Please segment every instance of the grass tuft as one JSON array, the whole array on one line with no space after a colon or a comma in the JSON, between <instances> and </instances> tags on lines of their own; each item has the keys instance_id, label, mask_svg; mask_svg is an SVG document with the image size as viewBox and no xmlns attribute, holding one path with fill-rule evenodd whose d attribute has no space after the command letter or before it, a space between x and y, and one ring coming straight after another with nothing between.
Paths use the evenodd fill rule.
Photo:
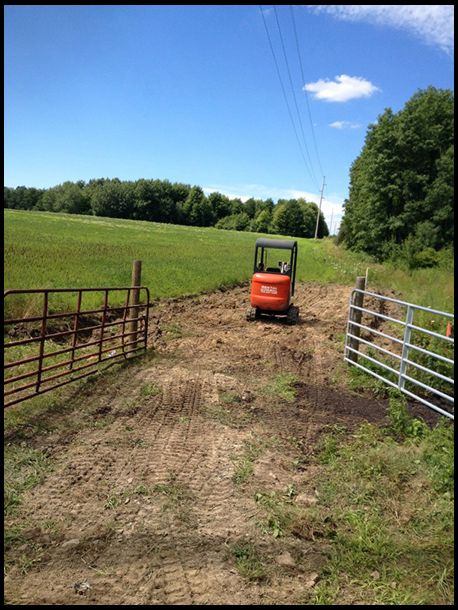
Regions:
<instances>
[{"instance_id":1,"label":"grass tuft","mask_svg":"<svg viewBox=\"0 0 458 610\"><path fill-rule=\"evenodd\" d=\"M245 578L251 581L265 581L268 577L268 572L265 561L262 558L259 552L253 544L245 542L236 542L231 548L231 553L235 561L235 565L240 575Z\"/></svg>"},{"instance_id":2,"label":"grass tuft","mask_svg":"<svg viewBox=\"0 0 458 610\"><path fill-rule=\"evenodd\" d=\"M296 393L295 385L299 380L296 375L289 373L282 373L273 378L271 382L261 390L261 393L265 395L282 399L289 402L295 401Z\"/></svg>"}]
</instances>

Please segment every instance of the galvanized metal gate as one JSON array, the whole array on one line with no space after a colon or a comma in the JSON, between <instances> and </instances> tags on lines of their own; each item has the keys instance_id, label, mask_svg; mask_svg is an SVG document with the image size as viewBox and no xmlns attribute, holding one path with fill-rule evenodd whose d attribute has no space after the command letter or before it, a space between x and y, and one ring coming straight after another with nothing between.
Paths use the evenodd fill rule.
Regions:
<instances>
[{"instance_id":1,"label":"galvanized metal gate","mask_svg":"<svg viewBox=\"0 0 458 610\"><path fill-rule=\"evenodd\" d=\"M4 408L95 373L100 363L119 358L126 358L147 349L148 322L150 294L147 287L133 285L132 287L100 288L39 289L31 290L9 290L4 293L4 301L13 295L25 296L36 295L42 300L42 315L4 320L4 400ZM52 313L49 298L58 293L75 293L77 298L76 310L62 313ZM101 307L82 309L83 295L93 295L100 294ZM109 297L112 292L121 293L121 305L110 306Z\"/></svg>"},{"instance_id":2,"label":"galvanized metal gate","mask_svg":"<svg viewBox=\"0 0 458 610\"><path fill-rule=\"evenodd\" d=\"M417 305L356 288L351 292L344 353L345 361L393 387L398 388L401 392L449 418L454 419L453 405L454 369L452 326L453 314ZM446 330L444 334L414 323L415 312L425 312L432 316L431 325ZM371 300L383 306L377 311L361 305L363 300ZM430 348L422 338L426 338L440 346L440 353ZM391 306L397 312L388 316L380 310L387 309ZM362 365L359 359L364 359Z\"/></svg>"}]
</instances>

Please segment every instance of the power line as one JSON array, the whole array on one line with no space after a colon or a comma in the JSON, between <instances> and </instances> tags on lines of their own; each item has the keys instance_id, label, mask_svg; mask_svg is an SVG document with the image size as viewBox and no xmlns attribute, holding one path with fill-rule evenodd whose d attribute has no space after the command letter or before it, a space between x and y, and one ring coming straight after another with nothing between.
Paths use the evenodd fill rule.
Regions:
<instances>
[{"instance_id":1,"label":"power line","mask_svg":"<svg viewBox=\"0 0 458 610\"><path fill-rule=\"evenodd\" d=\"M309 169L303 150L302 146L293 117L290 107L281 75L280 69L278 63L270 35L261 5L259 7L262 17L269 44L276 68L282 91L283 95L287 108L289 117L291 121L293 127L297 142L299 146L300 152L307 170L311 174L312 180L316 181L313 175L313 171Z\"/></svg>"},{"instance_id":2,"label":"power line","mask_svg":"<svg viewBox=\"0 0 458 610\"><path fill-rule=\"evenodd\" d=\"M324 174L321 163L316 139L315 134L308 95L307 91L308 90L304 89L311 128L315 151L320 171L322 176ZM303 66L300 52L297 32L296 23L294 15L294 11L291 5L289 5L292 20L297 52L299 60L302 82L305 86L305 79Z\"/></svg>"},{"instance_id":3,"label":"power line","mask_svg":"<svg viewBox=\"0 0 458 610\"><path fill-rule=\"evenodd\" d=\"M312 175L313 175L313 179L319 188L318 182L315 175L313 170L313 166L308 148L306 141L304 129L298 105L288 60L286 50L278 16L277 10L275 5L273 6L277 25L280 37L283 54L285 61L291 89L294 102L303 140L304 146L308 157Z\"/></svg>"}]
</instances>

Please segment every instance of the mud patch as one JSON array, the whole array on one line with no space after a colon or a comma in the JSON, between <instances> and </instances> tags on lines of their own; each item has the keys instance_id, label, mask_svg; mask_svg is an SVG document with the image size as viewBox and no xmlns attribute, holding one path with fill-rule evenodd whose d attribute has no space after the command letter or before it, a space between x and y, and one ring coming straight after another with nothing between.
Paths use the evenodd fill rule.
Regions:
<instances>
[{"instance_id":1,"label":"mud patch","mask_svg":"<svg viewBox=\"0 0 458 610\"><path fill-rule=\"evenodd\" d=\"M300 408L306 409L311 402L315 404L316 408L314 414L321 420L336 423L344 423L351 427L357 426L364 421L381 424L385 421L387 401L377 400L365 398L355 394L351 394L342 390L324 386L316 386L304 383L297 383L295 386L297 394L297 401Z\"/></svg>"}]
</instances>

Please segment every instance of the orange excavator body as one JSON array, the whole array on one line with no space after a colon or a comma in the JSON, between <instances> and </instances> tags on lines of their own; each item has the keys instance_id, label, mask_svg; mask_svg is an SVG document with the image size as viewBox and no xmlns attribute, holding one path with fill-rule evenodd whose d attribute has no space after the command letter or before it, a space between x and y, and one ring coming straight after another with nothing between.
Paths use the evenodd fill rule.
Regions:
<instances>
[{"instance_id":1,"label":"orange excavator body","mask_svg":"<svg viewBox=\"0 0 458 610\"><path fill-rule=\"evenodd\" d=\"M287 275L281 275L277 273L254 273L252 277L251 290L251 306L263 310L275 312L281 312L285 311L289 308L291 296L291 277Z\"/></svg>"}]
</instances>

